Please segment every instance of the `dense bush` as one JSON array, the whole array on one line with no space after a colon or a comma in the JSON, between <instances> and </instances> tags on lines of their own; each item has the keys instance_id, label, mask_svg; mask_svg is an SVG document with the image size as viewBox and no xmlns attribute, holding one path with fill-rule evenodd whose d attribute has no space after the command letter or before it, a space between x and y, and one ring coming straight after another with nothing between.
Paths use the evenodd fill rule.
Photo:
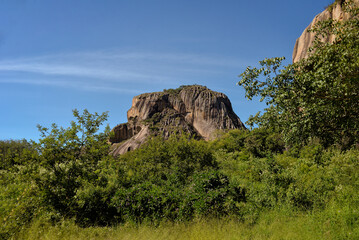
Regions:
<instances>
[{"instance_id":1,"label":"dense bush","mask_svg":"<svg viewBox=\"0 0 359 240\"><path fill-rule=\"evenodd\" d=\"M26 164L26 160L27 158L28 157L24 156L30 152L32 148L32 144L24 139L22 140L0 140L0 170L3 169L8 169L14 167L14 166L19 164L23 165Z\"/></svg>"},{"instance_id":2,"label":"dense bush","mask_svg":"<svg viewBox=\"0 0 359 240\"><path fill-rule=\"evenodd\" d=\"M159 222L165 220L174 220L178 218L178 211L180 204L182 195L180 190L169 186L159 186L149 182L143 182L135 185L129 188L121 188L117 190L115 195L112 200L112 205L116 207L119 220L124 221L128 221L136 223L140 223L144 221L152 222L156 221Z\"/></svg>"},{"instance_id":3,"label":"dense bush","mask_svg":"<svg viewBox=\"0 0 359 240\"><path fill-rule=\"evenodd\" d=\"M150 181L156 184L167 184L168 182L180 186L186 184L190 176L197 172L210 169L217 169L217 164L213 156L213 152L205 141L199 141L185 134L180 135L173 135L166 141L161 137L155 137L147 142L146 146L135 151L129 152L118 159L118 166L125 170L126 177L129 179L132 184L137 182Z\"/></svg>"},{"instance_id":4,"label":"dense bush","mask_svg":"<svg viewBox=\"0 0 359 240\"><path fill-rule=\"evenodd\" d=\"M187 217L196 216L216 216L216 217L230 214L233 207L231 200L235 199L238 202L245 202L245 194L244 190L229 184L230 182L227 176L217 171L207 171L194 175L190 185L185 189L184 196L184 200L180 210L182 214Z\"/></svg>"},{"instance_id":5,"label":"dense bush","mask_svg":"<svg viewBox=\"0 0 359 240\"><path fill-rule=\"evenodd\" d=\"M158 137L152 138L141 148L122 155L115 159L108 154L109 148L107 142L108 130L102 133L97 132L99 126L105 119L106 115L90 114L86 110L82 116L75 111L77 122L65 129L54 125L50 131L40 128L43 135L39 142L22 147L21 154L6 154L0 176L0 196L1 238L10 238L23 229L36 219L52 224L66 220L72 220L79 226L106 226L122 223L160 223L164 221L186 221L196 218L231 216L248 223L256 223L262 214L269 211L288 209L292 212L326 212L331 219L336 219L348 229L355 228L359 218L359 185L359 151L354 149L343 152L336 147L325 148L315 139L305 146L297 146L285 150L280 134L270 129L258 129L250 131L236 130L223 133L215 140L210 142L196 140L185 134L171 136L168 140Z\"/></svg>"},{"instance_id":6,"label":"dense bush","mask_svg":"<svg viewBox=\"0 0 359 240\"><path fill-rule=\"evenodd\" d=\"M116 192L112 202L118 210L119 219L130 220L136 222L141 222L145 220L157 221L161 221L165 219L172 220L187 220L194 217L229 213L227 205L231 198L238 193L238 196L244 192L234 190L235 187L230 188L228 178L217 171L218 167L209 144L204 141L198 141L185 134L177 136L173 135L166 141L160 137L156 137L152 139L142 148L119 157L116 163L116 167L123 175L122 187ZM237 199L241 198L237 196L233 197Z\"/></svg>"},{"instance_id":7,"label":"dense bush","mask_svg":"<svg viewBox=\"0 0 359 240\"><path fill-rule=\"evenodd\" d=\"M282 153L285 148L285 144L280 133L269 128L256 128L251 131L247 130L233 130L225 133L212 142L213 149L222 149L228 152L242 151L252 155L256 157L265 157L265 156L277 153Z\"/></svg>"},{"instance_id":8,"label":"dense bush","mask_svg":"<svg viewBox=\"0 0 359 240\"><path fill-rule=\"evenodd\" d=\"M296 208L301 210L322 209L331 201L337 197L338 189L342 189L344 185L356 188L356 182L359 176L354 172L358 170L359 162L359 155L357 150L342 152L336 148L325 149L317 143L313 143L295 151L287 151L282 154L278 154L264 158L259 158L252 156L244 155L240 152L235 152L217 151L216 155L216 159L222 172L226 174L241 186L246 189L247 205L253 207L261 209L272 208L282 205L288 205L292 208Z\"/></svg>"},{"instance_id":9,"label":"dense bush","mask_svg":"<svg viewBox=\"0 0 359 240\"><path fill-rule=\"evenodd\" d=\"M152 138L141 148L123 155L115 159L108 154L109 148L107 141L109 130L98 134L99 126L107 119L107 114L90 114L86 109L81 116L75 109L74 114L76 120L67 128L58 127L54 123L50 129L39 127L42 138L37 143L33 142L29 147L23 147L15 157L10 153L4 157L5 163L10 163L9 159L16 159L3 170L1 182L5 189L1 194L0 200L7 203L1 209L1 216L5 221L1 234L9 237L35 218L44 218L54 223L63 219L74 219L79 226L100 225L108 225L125 222L140 223L144 221L159 222L164 220L179 221L210 215L220 215L229 214L234 200L243 201L244 192L234 185L230 185L227 177L218 171L218 165L213 154L212 146L206 142L196 140L186 134L174 135L165 141L161 136ZM19 142L12 142L10 146L15 145Z\"/></svg>"}]
</instances>

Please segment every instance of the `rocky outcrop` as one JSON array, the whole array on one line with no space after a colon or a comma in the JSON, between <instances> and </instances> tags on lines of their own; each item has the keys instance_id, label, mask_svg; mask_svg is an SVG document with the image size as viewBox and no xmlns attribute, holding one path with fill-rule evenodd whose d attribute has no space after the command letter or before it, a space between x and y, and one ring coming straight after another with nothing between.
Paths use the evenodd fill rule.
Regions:
<instances>
[{"instance_id":1,"label":"rocky outcrop","mask_svg":"<svg viewBox=\"0 0 359 240\"><path fill-rule=\"evenodd\" d=\"M336 0L334 3L321 13L317 15L309 25L303 32L302 34L296 41L292 57L293 62L297 62L302 59L307 57L309 48L313 46L314 39L315 37L315 33L310 31L318 22L331 19L339 21L346 20L350 18L350 14L343 11L344 3L349 0L339 0L341 1ZM335 38L334 34L322 39L323 42L332 42ZM358 4L359 0L354 0L355 3Z\"/></svg>"},{"instance_id":2,"label":"rocky outcrop","mask_svg":"<svg viewBox=\"0 0 359 240\"><path fill-rule=\"evenodd\" d=\"M227 96L222 93L212 91L206 87L197 85L183 86L177 89L172 89L161 92L147 93L134 97L132 102L132 106L127 113L128 123L121 124L117 126L112 130L110 140L112 147L112 155L118 155L137 148L146 141L149 136L162 134L165 138L175 132L186 132L201 138L208 140L212 138L217 130L245 128L245 126L233 111L231 104Z\"/></svg>"}]
</instances>

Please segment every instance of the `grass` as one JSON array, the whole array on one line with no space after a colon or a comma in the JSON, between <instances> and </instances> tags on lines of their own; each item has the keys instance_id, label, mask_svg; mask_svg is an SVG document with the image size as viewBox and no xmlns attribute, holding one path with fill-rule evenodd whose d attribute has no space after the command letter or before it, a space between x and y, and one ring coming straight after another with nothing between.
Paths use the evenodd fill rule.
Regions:
<instances>
[{"instance_id":1,"label":"grass","mask_svg":"<svg viewBox=\"0 0 359 240\"><path fill-rule=\"evenodd\" d=\"M61 239L82 240L100 240L104 239L109 240L121 239L126 240L159 240L163 239L170 240L178 239L195 240L207 240L228 239L232 240L241 239L261 240L265 239L276 240L292 239L299 240L315 239L317 240L324 239L328 240L333 239L358 239L359 235L359 226L348 226L345 215L334 215L338 213L338 210L327 209L323 211L311 213L291 212L291 210L284 210L270 211L262 215L256 224L248 224L232 219L200 219L185 223L163 223L158 226L144 225L136 226L132 225L128 225L113 227L95 227L81 228L70 221L64 221L60 224L53 226L48 223L39 221L33 222L30 228L23 230L19 236L15 239L63 240Z\"/></svg>"}]
</instances>

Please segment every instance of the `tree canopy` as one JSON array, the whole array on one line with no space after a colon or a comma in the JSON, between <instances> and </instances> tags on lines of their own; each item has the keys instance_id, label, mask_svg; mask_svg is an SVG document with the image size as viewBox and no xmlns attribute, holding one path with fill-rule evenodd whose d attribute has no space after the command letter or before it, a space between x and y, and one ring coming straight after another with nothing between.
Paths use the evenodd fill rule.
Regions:
<instances>
[{"instance_id":1,"label":"tree canopy","mask_svg":"<svg viewBox=\"0 0 359 240\"><path fill-rule=\"evenodd\" d=\"M282 67L283 57L266 59L260 62L261 68L249 67L239 76L241 80L237 83L246 90L246 97L251 100L255 96L261 96L261 101L265 101L268 106L263 114L259 112L255 116L251 116L248 122L251 126L255 124L265 127L274 127L282 132L287 144L303 144L314 138L318 139L325 145L338 144L345 149L359 142L359 126L359 37L359 12L358 7L352 4L348 4L343 8L350 13L352 17L346 21L329 20L320 22L311 30L316 33L316 38L310 52L309 57L298 62ZM331 34L335 34L335 39L332 43L324 42L320 39Z\"/></svg>"}]
</instances>

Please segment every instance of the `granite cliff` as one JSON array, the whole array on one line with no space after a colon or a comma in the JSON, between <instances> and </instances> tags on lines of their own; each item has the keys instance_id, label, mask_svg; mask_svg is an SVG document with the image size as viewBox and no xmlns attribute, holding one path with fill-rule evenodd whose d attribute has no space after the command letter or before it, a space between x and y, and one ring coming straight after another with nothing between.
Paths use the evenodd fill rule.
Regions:
<instances>
[{"instance_id":1,"label":"granite cliff","mask_svg":"<svg viewBox=\"0 0 359 240\"><path fill-rule=\"evenodd\" d=\"M336 0L333 4L328 7L322 12L315 17L309 25L303 32L299 38L296 41L292 57L293 62L297 62L302 59L307 57L309 48L313 46L313 42L315 37L315 33L308 31L315 26L318 22L332 19L338 21L346 20L350 18L350 14L343 10L344 4L349 0ZM333 42L335 38L334 34L322 39L323 42ZM352 0L355 4L359 4L359 0Z\"/></svg>"},{"instance_id":2,"label":"granite cliff","mask_svg":"<svg viewBox=\"0 0 359 240\"><path fill-rule=\"evenodd\" d=\"M183 86L177 89L164 90L163 92L145 93L134 97L132 103L132 107L128 110L127 115L128 122L118 125L112 130L110 140L113 155L118 155L137 148L146 141L147 138L152 135L161 135L166 137L175 132L186 132L206 140L212 139L214 134L217 130L234 129L245 129L244 125L232 109L231 102L225 94L213 91L203 86L195 85Z\"/></svg>"}]
</instances>

